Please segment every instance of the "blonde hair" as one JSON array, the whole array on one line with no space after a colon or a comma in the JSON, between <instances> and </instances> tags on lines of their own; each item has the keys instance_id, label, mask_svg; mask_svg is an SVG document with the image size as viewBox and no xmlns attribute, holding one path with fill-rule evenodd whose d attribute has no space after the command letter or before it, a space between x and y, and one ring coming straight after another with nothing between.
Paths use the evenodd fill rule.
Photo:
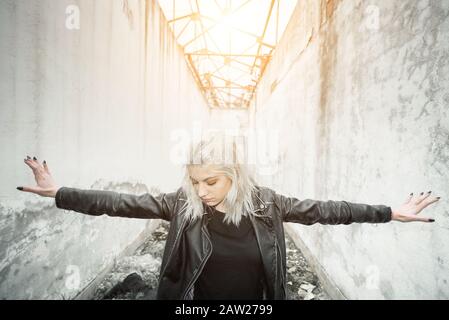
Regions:
<instances>
[{"instance_id":1,"label":"blonde hair","mask_svg":"<svg viewBox=\"0 0 449 320\"><path fill-rule=\"evenodd\" d=\"M192 166L196 166L213 167L213 171L227 176L232 182L229 190L223 201L226 212L223 220L227 223L233 223L238 226L243 216L258 215L254 211L254 206L252 200L252 194L256 188L256 184L250 172L245 160L238 151L237 138L216 134L211 136L207 139L203 139L195 145L190 144L188 160L185 166L185 174L182 187L187 197L186 209L185 213L190 223L203 217L204 211L204 205L197 193L192 182L189 171Z\"/></svg>"}]
</instances>

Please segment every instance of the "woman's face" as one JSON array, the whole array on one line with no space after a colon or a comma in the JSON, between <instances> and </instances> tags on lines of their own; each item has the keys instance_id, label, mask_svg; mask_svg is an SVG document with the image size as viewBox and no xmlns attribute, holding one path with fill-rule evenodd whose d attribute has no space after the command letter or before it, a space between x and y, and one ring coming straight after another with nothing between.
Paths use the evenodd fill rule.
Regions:
<instances>
[{"instance_id":1,"label":"woman's face","mask_svg":"<svg viewBox=\"0 0 449 320\"><path fill-rule=\"evenodd\" d=\"M194 165L189 168L190 177L198 195L204 203L210 206L215 206L223 200L227 194L232 184L231 179L222 173L217 171L214 167L210 166L206 166Z\"/></svg>"}]
</instances>

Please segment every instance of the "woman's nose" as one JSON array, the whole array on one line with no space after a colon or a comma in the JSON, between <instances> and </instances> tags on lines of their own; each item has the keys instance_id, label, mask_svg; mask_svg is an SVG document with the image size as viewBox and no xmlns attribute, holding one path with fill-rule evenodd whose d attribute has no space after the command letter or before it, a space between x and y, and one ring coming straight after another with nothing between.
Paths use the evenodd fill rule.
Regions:
<instances>
[{"instance_id":1,"label":"woman's nose","mask_svg":"<svg viewBox=\"0 0 449 320\"><path fill-rule=\"evenodd\" d=\"M198 193L199 197L201 198L207 195L207 192L205 187L200 185L199 184Z\"/></svg>"}]
</instances>

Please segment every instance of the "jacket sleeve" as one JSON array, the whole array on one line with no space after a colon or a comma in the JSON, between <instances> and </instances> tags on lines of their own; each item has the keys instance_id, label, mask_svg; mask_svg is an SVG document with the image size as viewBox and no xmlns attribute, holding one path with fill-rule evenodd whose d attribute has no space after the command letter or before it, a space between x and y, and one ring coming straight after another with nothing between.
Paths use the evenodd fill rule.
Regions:
<instances>
[{"instance_id":1,"label":"jacket sleeve","mask_svg":"<svg viewBox=\"0 0 449 320\"><path fill-rule=\"evenodd\" d=\"M316 223L323 224L330 224L335 225L340 224L363 223L385 223L391 221L391 207L383 205L371 205L347 202L348 201L322 201L309 199L299 200L293 197L286 197L281 195L277 195L280 204L283 221L287 222L302 223L300 224L311 225Z\"/></svg>"},{"instance_id":2,"label":"jacket sleeve","mask_svg":"<svg viewBox=\"0 0 449 320\"><path fill-rule=\"evenodd\" d=\"M157 196L153 196L148 193L140 195L125 194L112 191L92 190L87 190L75 188L62 187L57 192L55 198L56 206L61 209L70 210L90 215L99 216L105 214L109 216L134 218L149 219L163 219L170 222L176 200L176 192L170 193L163 193Z\"/></svg>"}]
</instances>

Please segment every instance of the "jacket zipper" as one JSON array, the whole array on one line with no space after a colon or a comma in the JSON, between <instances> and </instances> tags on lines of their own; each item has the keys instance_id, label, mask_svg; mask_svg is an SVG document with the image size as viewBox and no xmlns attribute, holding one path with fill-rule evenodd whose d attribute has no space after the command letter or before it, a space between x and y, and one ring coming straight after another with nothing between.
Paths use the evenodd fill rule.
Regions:
<instances>
[{"instance_id":1,"label":"jacket zipper","mask_svg":"<svg viewBox=\"0 0 449 320\"><path fill-rule=\"evenodd\" d=\"M286 299L286 292L284 274L284 268L282 259L281 250L279 244L276 239L276 244L279 254L281 265L280 276L281 274L281 283L284 293L284 299Z\"/></svg>"},{"instance_id":2,"label":"jacket zipper","mask_svg":"<svg viewBox=\"0 0 449 320\"><path fill-rule=\"evenodd\" d=\"M202 262L196 273L195 273L183 295L182 300L185 300L187 294L191 289L191 288L194 284L200 275L206 263L211 255L213 250L211 241L207 232L208 231L205 231L205 235L209 243L210 247L211 248L206 256L206 257Z\"/></svg>"},{"instance_id":3,"label":"jacket zipper","mask_svg":"<svg viewBox=\"0 0 449 320\"><path fill-rule=\"evenodd\" d=\"M263 263L262 248L259 239L258 234L256 230L255 223L255 218L251 216L250 215L250 220L251 220L253 224L252 225L255 235L257 243L258 243L259 250L262 257L262 264L265 264ZM264 300L268 294L267 290L269 285L268 283L268 279L267 277L265 282L266 282L264 290ZM265 265L264 268L265 269ZM265 272L265 270L263 271Z\"/></svg>"}]
</instances>

